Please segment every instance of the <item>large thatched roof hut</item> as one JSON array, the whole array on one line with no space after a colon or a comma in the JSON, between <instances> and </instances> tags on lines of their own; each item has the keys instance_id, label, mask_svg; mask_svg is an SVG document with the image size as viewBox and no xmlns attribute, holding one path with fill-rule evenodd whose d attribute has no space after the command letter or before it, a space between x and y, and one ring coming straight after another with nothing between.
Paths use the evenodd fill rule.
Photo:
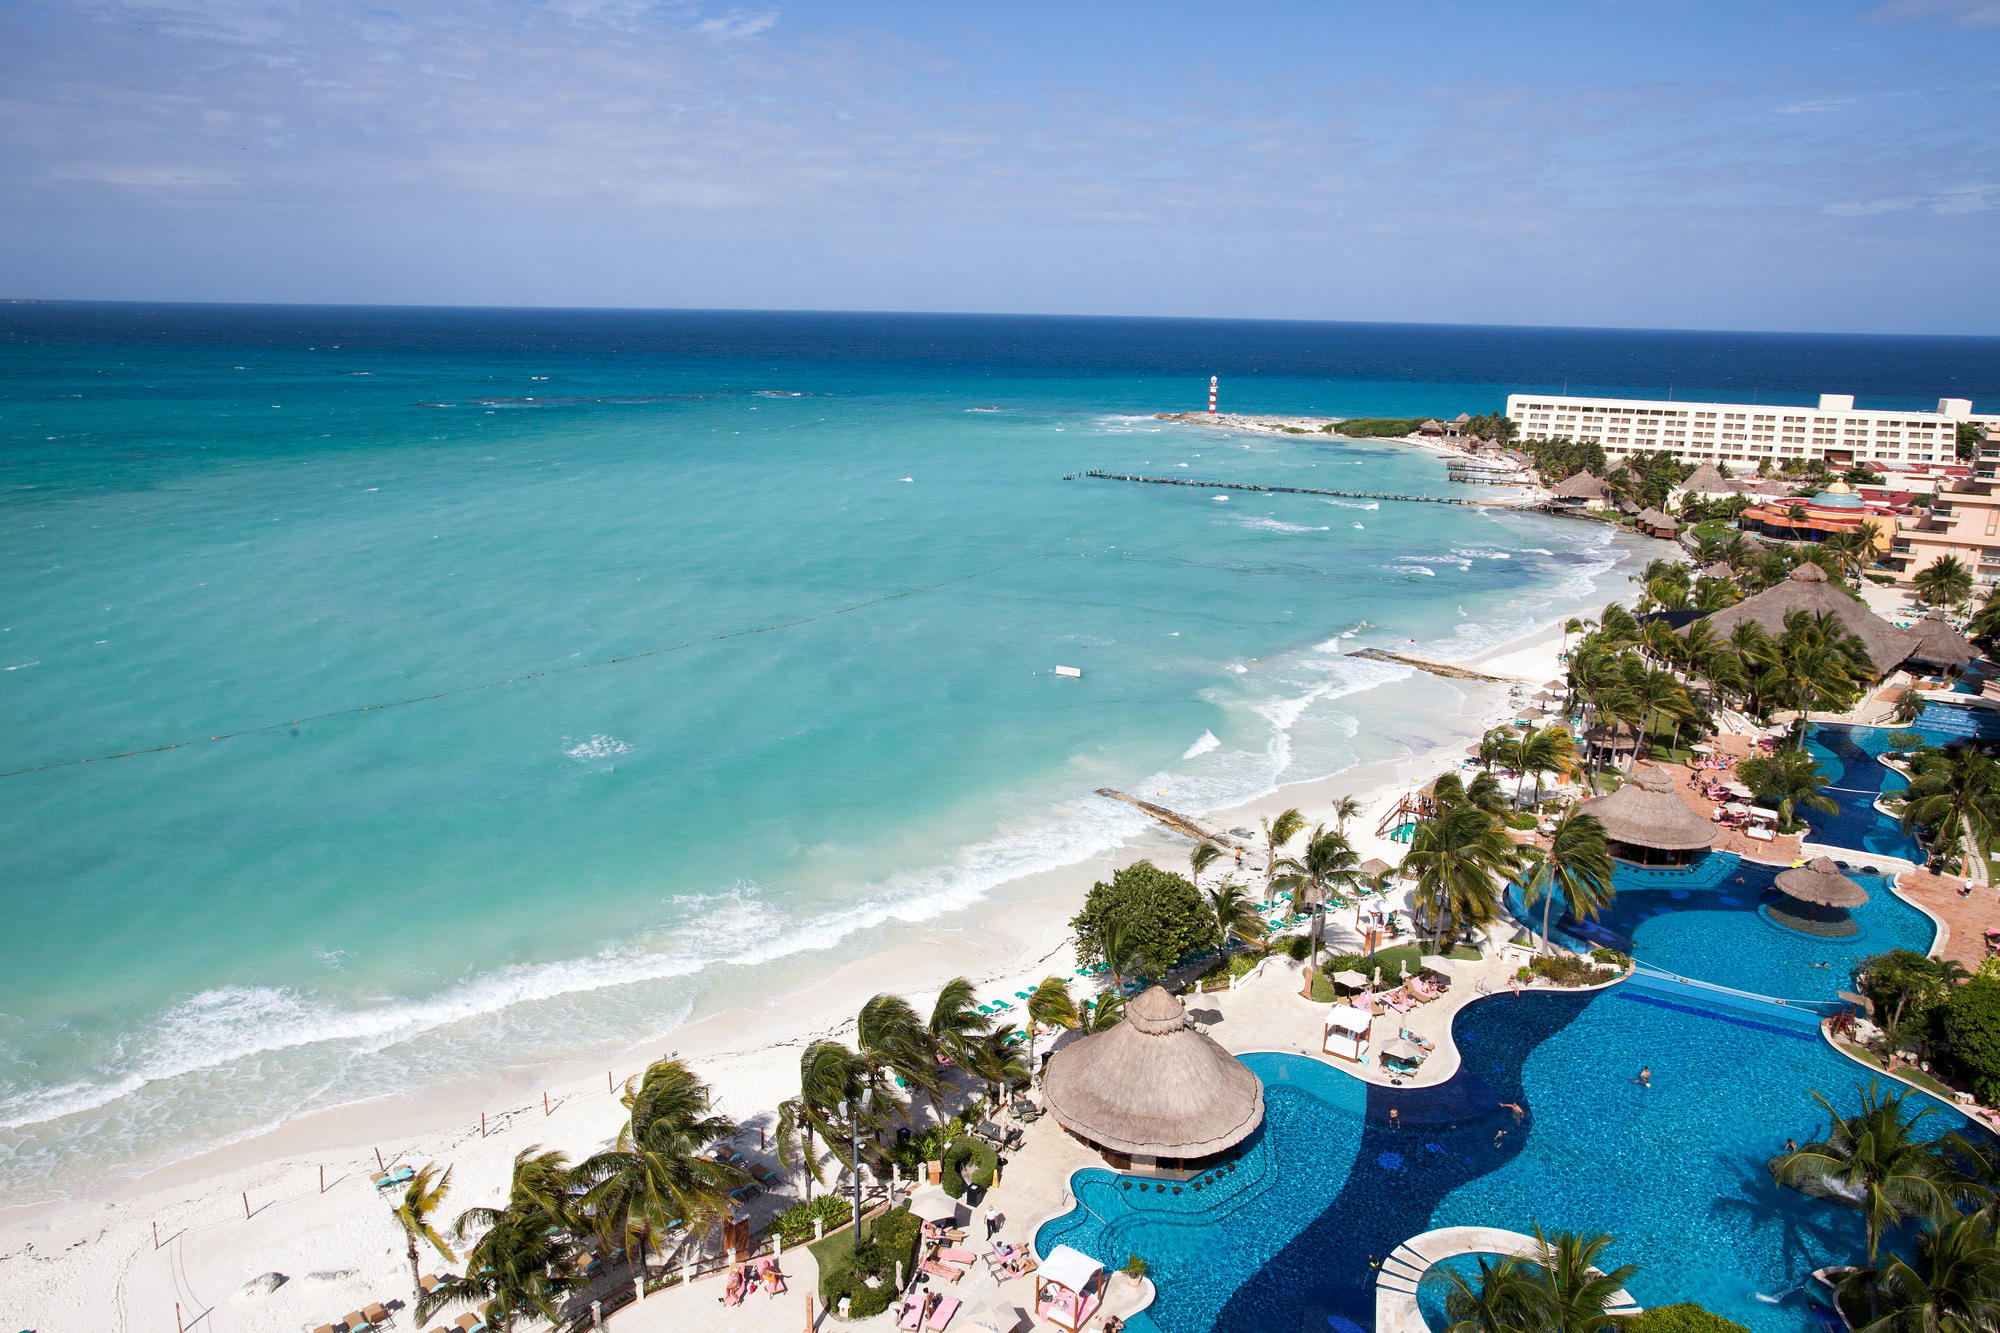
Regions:
<instances>
[{"instance_id":1,"label":"large thatched roof hut","mask_svg":"<svg viewBox=\"0 0 2000 1333\"><path fill-rule=\"evenodd\" d=\"M1638 768L1632 780L1615 792L1584 803L1580 809L1596 817L1615 846L1614 853L1624 859L1649 862L1678 860L1711 847L1721 836L1721 830L1690 808L1677 793L1671 776L1654 766Z\"/></svg>"},{"instance_id":2,"label":"large thatched roof hut","mask_svg":"<svg viewBox=\"0 0 2000 1333\"><path fill-rule=\"evenodd\" d=\"M1906 660L1951 669L1963 668L1978 658L1978 651L1948 623L1942 611L1932 610L1911 628L1918 638Z\"/></svg>"},{"instance_id":3,"label":"large thatched roof hut","mask_svg":"<svg viewBox=\"0 0 2000 1333\"><path fill-rule=\"evenodd\" d=\"M1191 1028L1181 1002L1156 985L1133 999L1116 1026L1068 1044L1051 1058L1042 1084L1049 1110L1071 1134L1101 1152L1116 1169L1128 1169L1135 1162L1171 1170L1193 1170L1237 1146L1260 1126L1264 1111L1263 1087L1257 1076L1210 1037Z\"/></svg>"},{"instance_id":4,"label":"large thatched roof hut","mask_svg":"<svg viewBox=\"0 0 2000 1333\"><path fill-rule=\"evenodd\" d=\"M1604 481L1586 469L1575 473L1557 486L1551 493L1554 500L1591 505L1601 505L1608 500L1609 492Z\"/></svg>"},{"instance_id":5,"label":"large thatched roof hut","mask_svg":"<svg viewBox=\"0 0 2000 1333\"><path fill-rule=\"evenodd\" d=\"M1806 865L1788 869L1775 877L1774 885L1778 891L1796 900L1821 907L1849 909L1865 904L1869 897L1865 889L1841 873L1835 863L1829 858L1823 856L1814 859Z\"/></svg>"},{"instance_id":6,"label":"large thatched roof hut","mask_svg":"<svg viewBox=\"0 0 2000 1333\"><path fill-rule=\"evenodd\" d=\"M1775 637L1783 634L1785 616L1795 608L1813 614L1828 612L1836 615L1847 630L1861 639L1878 676L1887 674L1909 657L1918 640L1917 633L1890 624L1857 600L1829 585L1825 571L1816 564L1802 564L1791 572L1789 579L1705 618L1716 638L1725 639L1739 624L1752 620Z\"/></svg>"}]
</instances>

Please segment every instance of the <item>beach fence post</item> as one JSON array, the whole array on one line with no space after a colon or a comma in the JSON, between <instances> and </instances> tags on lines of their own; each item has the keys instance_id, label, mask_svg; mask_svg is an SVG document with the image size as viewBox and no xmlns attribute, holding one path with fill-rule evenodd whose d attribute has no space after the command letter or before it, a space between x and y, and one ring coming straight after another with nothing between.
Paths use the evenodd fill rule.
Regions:
<instances>
[{"instance_id":1,"label":"beach fence post","mask_svg":"<svg viewBox=\"0 0 2000 1333\"><path fill-rule=\"evenodd\" d=\"M184 1327L182 1321L181 1307L179 1302L175 1302L176 1323L177 1333L185 1333Z\"/></svg>"},{"instance_id":2,"label":"beach fence post","mask_svg":"<svg viewBox=\"0 0 2000 1333\"><path fill-rule=\"evenodd\" d=\"M551 1114L548 1095L546 1091L544 1093L544 1106L545 1118Z\"/></svg>"},{"instance_id":3,"label":"beach fence post","mask_svg":"<svg viewBox=\"0 0 2000 1333\"><path fill-rule=\"evenodd\" d=\"M378 1169L386 1170L386 1165L384 1161L379 1147L374 1149L378 1159Z\"/></svg>"},{"instance_id":4,"label":"beach fence post","mask_svg":"<svg viewBox=\"0 0 2000 1333\"><path fill-rule=\"evenodd\" d=\"M482 1111L480 1125L480 1133L483 1140L487 1135L486 1113Z\"/></svg>"},{"instance_id":5,"label":"beach fence post","mask_svg":"<svg viewBox=\"0 0 2000 1333\"><path fill-rule=\"evenodd\" d=\"M684 1254L681 1267L681 1277L683 1288L689 1287L692 1281L692 1259Z\"/></svg>"},{"instance_id":6,"label":"beach fence post","mask_svg":"<svg viewBox=\"0 0 2000 1333\"><path fill-rule=\"evenodd\" d=\"M607 1093L615 1093L611 1071L607 1070Z\"/></svg>"},{"instance_id":7,"label":"beach fence post","mask_svg":"<svg viewBox=\"0 0 2000 1333\"><path fill-rule=\"evenodd\" d=\"M593 1300L590 1305L593 1327L603 1328L602 1300Z\"/></svg>"},{"instance_id":8,"label":"beach fence post","mask_svg":"<svg viewBox=\"0 0 2000 1333\"><path fill-rule=\"evenodd\" d=\"M245 1210L246 1220L249 1220L252 1216L247 1194L247 1190L242 1194Z\"/></svg>"},{"instance_id":9,"label":"beach fence post","mask_svg":"<svg viewBox=\"0 0 2000 1333\"><path fill-rule=\"evenodd\" d=\"M647 1297L644 1273L634 1278L635 1298L635 1303L642 1302Z\"/></svg>"},{"instance_id":10,"label":"beach fence post","mask_svg":"<svg viewBox=\"0 0 2000 1333\"><path fill-rule=\"evenodd\" d=\"M322 1194L325 1192L324 1166L323 1164L318 1167L319 1177L319 1193Z\"/></svg>"},{"instance_id":11,"label":"beach fence post","mask_svg":"<svg viewBox=\"0 0 2000 1333\"><path fill-rule=\"evenodd\" d=\"M159 1243L157 1227L157 1222L155 1219L152 1223L153 1247L156 1251L159 1247Z\"/></svg>"}]
</instances>

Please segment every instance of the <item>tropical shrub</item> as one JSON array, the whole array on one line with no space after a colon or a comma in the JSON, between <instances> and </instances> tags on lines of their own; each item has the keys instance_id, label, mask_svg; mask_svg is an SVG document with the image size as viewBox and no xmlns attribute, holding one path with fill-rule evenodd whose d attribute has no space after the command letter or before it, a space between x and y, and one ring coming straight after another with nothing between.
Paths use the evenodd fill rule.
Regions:
<instances>
[{"instance_id":1,"label":"tropical shrub","mask_svg":"<svg viewBox=\"0 0 2000 1333\"><path fill-rule=\"evenodd\" d=\"M1535 814L1523 811L1506 816L1506 821L1517 830L1534 830L1537 826L1537 818Z\"/></svg>"},{"instance_id":2,"label":"tropical shrub","mask_svg":"<svg viewBox=\"0 0 2000 1333\"><path fill-rule=\"evenodd\" d=\"M853 1243L848 1236L831 1237L814 1247L814 1255L821 1268L820 1293L826 1303L835 1307L843 1297L850 1299L850 1318L867 1318L885 1311L896 1296L895 1267L900 1262L906 1279L914 1270L922 1226L905 1205L872 1219L864 1219L865 1237Z\"/></svg>"},{"instance_id":3,"label":"tropical shrub","mask_svg":"<svg viewBox=\"0 0 2000 1333\"><path fill-rule=\"evenodd\" d=\"M1573 954L1565 952L1548 955L1537 955L1528 966L1533 975L1545 978L1557 986L1574 987L1599 984L1611 981L1617 976L1617 971L1611 968L1596 966Z\"/></svg>"},{"instance_id":4,"label":"tropical shrub","mask_svg":"<svg viewBox=\"0 0 2000 1333\"><path fill-rule=\"evenodd\" d=\"M1125 1274L1136 1279L1143 1278L1149 1273L1149 1265L1144 1258L1135 1253L1130 1255L1122 1270Z\"/></svg>"},{"instance_id":5,"label":"tropical shrub","mask_svg":"<svg viewBox=\"0 0 2000 1333\"><path fill-rule=\"evenodd\" d=\"M815 1239L815 1223L823 1220L830 1229L850 1220L850 1202L843 1193L820 1194L811 1200L796 1203L780 1212L772 1219L771 1226L789 1246Z\"/></svg>"},{"instance_id":6,"label":"tropical shrub","mask_svg":"<svg viewBox=\"0 0 2000 1333\"><path fill-rule=\"evenodd\" d=\"M1280 942L1278 948L1295 961L1305 961L1312 953L1312 942L1309 936L1288 936Z\"/></svg>"},{"instance_id":7,"label":"tropical shrub","mask_svg":"<svg viewBox=\"0 0 2000 1333\"><path fill-rule=\"evenodd\" d=\"M1591 952L1593 962L1612 966L1622 970L1630 965L1631 959L1626 954L1614 949L1603 947L1594 947Z\"/></svg>"},{"instance_id":8,"label":"tropical shrub","mask_svg":"<svg viewBox=\"0 0 2000 1333\"><path fill-rule=\"evenodd\" d=\"M1185 877L1162 870L1144 860L1116 872L1110 881L1100 881L1091 888L1083 909L1070 922L1076 937L1079 958L1086 963L1117 963L1105 957L1104 945L1107 932L1118 937L1128 955L1151 976L1160 976L1187 955L1219 945L1217 922L1199 890Z\"/></svg>"},{"instance_id":9,"label":"tropical shrub","mask_svg":"<svg viewBox=\"0 0 2000 1333\"><path fill-rule=\"evenodd\" d=\"M957 1139L945 1153L942 1162L941 1187L953 1199L963 1197L968 1184L982 1189L991 1185L998 1170L998 1156L991 1146L974 1136L967 1134Z\"/></svg>"},{"instance_id":10,"label":"tropical shrub","mask_svg":"<svg viewBox=\"0 0 2000 1333\"><path fill-rule=\"evenodd\" d=\"M1745 1327L1691 1302L1681 1302L1647 1309L1639 1315L1624 1321L1625 1333L1749 1333Z\"/></svg>"},{"instance_id":11,"label":"tropical shrub","mask_svg":"<svg viewBox=\"0 0 2000 1333\"><path fill-rule=\"evenodd\" d=\"M1954 990L1941 1006L1939 1029L1950 1059L1964 1071L1977 1097L1990 1104L2000 1101L2000 982L1981 975Z\"/></svg>"},{"instance_id":12,"label":"tropical shrub","mask_svg":"<svg viewBox=\"0 0 2000 1333\"><path fill-rule=\"evenodd\" d=\"M1426 418L1353 418L1322 428L1327 432L1350 438L1388 438L1403 437L1415 432Z\"/></svg>"}]
</instances>

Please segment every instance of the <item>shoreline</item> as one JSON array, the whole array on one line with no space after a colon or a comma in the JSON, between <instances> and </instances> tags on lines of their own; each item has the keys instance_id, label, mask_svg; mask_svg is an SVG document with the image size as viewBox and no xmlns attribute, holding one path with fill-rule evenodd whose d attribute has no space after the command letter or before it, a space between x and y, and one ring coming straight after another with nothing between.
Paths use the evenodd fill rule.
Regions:
<instances>
[{"instance_id":1,"label":"shoreline","mask_svg":"<svg viewBox=\"0 0 2000 1333\"><path fill-rule=\"evenodd\" d=\"M854 955L828 975L756 999L737 994L720 1010L626 1043L616 1058L503 1068L478 1082L383 1096L300 1116L249 1137L90 1188L76 1197L0 1208L0 1269L16 1292L15 1316L28 1326L67 1327L80 1316L102 1313L107 1263L122 1267L115 1298L124 1327L142 1309L164 1311L174 1302L210 1312L209 1329L272 1327L296 1298L303 1318L399 1293L409 1280L399 1232L367 1181L377 1162L450 1162L455 1172L446 1214L502 1197L514 1153L534 1144L581 1158L606 1146L620 1118L605 1075L618 1085L653 1059L677 1055L711 1085L719 1108L751 1130L770 1130L776 1105L796 1090L797 1055L809 1042L851 1033L854 1013L868 996L888 989L925 1008L946 979L967 974L987 999L1074 969L1067 919L1090 884L1141 858L1175 869L1185 861L1189 840L1156 825L1104 852L1007 883L976 905L900 930L892 948ZM1215 828L1245 827L1292 806L1321 823L1333 798L1354 794L1364 805L1348 832L1359 856L1397 860L1400 849L1372 832L1379 818L1407 789L1459 763L1464 745L1522 711L1518 700L1555 673L1562 635L1558 621L1454 661L1520 680L1520 687L1429 677L1458 701L1439 743L1289 783L1250 801L1198 813ZM341 1274L324 1284L292 1282L250 1305L232 1299L243 1283L266 1271ZM155 1314L135 1326L166 1326ZM153 1225L167 1245L152 1250Z\"/></svg>"}]
</instances>

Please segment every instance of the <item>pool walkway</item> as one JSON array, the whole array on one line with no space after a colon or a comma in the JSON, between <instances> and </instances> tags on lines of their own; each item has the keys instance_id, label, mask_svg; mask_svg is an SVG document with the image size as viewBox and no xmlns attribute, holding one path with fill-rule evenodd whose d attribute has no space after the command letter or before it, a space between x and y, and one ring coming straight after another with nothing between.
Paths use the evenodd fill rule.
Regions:
<instances>
[{"instance_id":1,"label":"pool walkway","mask_svg":"<svg viewBox=\"0 0 2000 1333\"><path fill-rule=\"evenodd\" d=\"M1402 1242L1379 1267L1376 1285L1375 1333L1431 1333L1421 1309L1417 1294L1426 1272L1437 1263L1461 1255L1500 1255L1531 1259L1538 1256L1542 1247L1534 1236L1490 1227L1463 1226L1434 1229ZM1643 1311L1622 1287L1612 1295L1608 1313L1619 1316L1637 1315Z\"/></svg>"}]
</instances>

